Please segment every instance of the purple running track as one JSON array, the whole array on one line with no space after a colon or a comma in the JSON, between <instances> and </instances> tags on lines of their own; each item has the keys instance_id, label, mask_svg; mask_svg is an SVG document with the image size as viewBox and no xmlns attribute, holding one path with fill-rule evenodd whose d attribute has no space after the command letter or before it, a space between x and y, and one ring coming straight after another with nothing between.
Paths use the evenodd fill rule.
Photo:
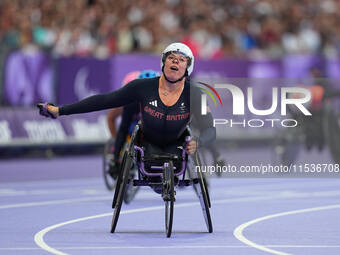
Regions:
<instances>
[{"instance_id":1,"label":"purple running track","mask_svg":"<svg viewBox=\"0 0 340 255\"><path fill-rule=\"evenodd\" d=\"M0 162L0 255L13 254L31 255L50 254L153 254L171 254L178 252L189 254L233 254L237 255L278 254L340 254L340 179L332 178L232 178L210 178L210 187L214 230L212 234L207 233L201 210L196 196L191 187L178 189L176 199L173 232L172 238L166 238L164 231L164 205L160 197L148 188L143 188L129 206L124 204L115 235L109 233L112 214L111 203L113 193L106 190L101 175L101 156L95 156L59 158L48 160L9 160ZM303 153L300 157L300 162L331 162L329 152L320 153ZM248 149L245 162L252 163L269 150ZM227 162L237 162L244 157L244 151L234 151L227 154Z\"/></svg>"}]
</instances>

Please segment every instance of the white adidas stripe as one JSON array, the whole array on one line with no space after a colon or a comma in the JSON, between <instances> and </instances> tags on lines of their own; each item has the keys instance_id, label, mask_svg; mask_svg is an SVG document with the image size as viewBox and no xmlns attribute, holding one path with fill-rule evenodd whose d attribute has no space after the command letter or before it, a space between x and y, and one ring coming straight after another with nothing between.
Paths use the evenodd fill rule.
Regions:
<instances>
[{"instance_id":1,"label":"white adidas stripe","mask_svg":"<svg viewBox=\"0 0 340 255\"><path fill-rule=\"evenodd\" d=\"M157 107L157 100L149 102L149 104L150 104Z\"/></svg>"}]
</instances>

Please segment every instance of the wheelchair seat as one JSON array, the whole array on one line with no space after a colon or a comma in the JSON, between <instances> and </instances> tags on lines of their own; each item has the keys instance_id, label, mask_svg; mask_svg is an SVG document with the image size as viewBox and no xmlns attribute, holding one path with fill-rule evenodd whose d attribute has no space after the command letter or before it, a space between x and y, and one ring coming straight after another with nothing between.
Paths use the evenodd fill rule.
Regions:
<instances>
[{"instance_id":1,"label":"wheelchair seat","mask_svg":"<svg viewBox=\"0 0 340 255\"><path fill-rule=\"evenodd\" d=\"M146 157L144 157L141 159L145 161L144 162L150 161L154 161L158 160L163 161L168 161L173 160L171 161L183 160L183 157L180 156L176 154L167 153L163 153L161 154L152 154Z\"/></svg>"}]
</instances>

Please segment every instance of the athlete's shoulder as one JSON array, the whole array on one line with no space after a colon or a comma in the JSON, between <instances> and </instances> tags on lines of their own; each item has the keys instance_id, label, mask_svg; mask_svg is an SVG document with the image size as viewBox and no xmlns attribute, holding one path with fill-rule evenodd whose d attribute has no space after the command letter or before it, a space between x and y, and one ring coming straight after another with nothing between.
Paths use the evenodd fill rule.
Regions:
<instances>
[{"instance_id":1,"label":"athlete's shoulder","mask_svg":"<svg viewBox=\"0 0 340 255\"><path fill-rule=\"evenodd\" d=\"M145 88L148 88L153 89L158 88L159 82L160 77L154 77L152 78L148 78L140 79L143 84L144 84Z\"/></svg>"},{"instance_id":2,"label":"athlete's shoulder","mask_svg":"<svg viewBox=\"0 0 340 255\"><path fill-rule=\"evenodd\" d=\"M138 79L132 81L125 86L130 86L134 88L135 89L143 89L143 90L148 88L152 88L156 86L158 86L159 78L160 77L156 77L152 78L148 78Z\"/></svg>"}]
</instances>

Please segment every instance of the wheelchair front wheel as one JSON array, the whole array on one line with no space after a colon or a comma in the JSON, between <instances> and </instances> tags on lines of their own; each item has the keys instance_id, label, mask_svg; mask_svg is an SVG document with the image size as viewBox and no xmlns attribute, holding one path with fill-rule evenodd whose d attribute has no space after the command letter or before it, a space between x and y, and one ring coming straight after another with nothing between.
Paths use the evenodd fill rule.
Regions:
<instances>
[{"instance_id":1,"label":"wheelchair front wheel","mask_svg":"<svg viewBox=\"0 0 340 255\"><path fill-rule=\"evenodd\" d=\"M171 160L168 164L167 162L164 169L164 175L163 194L163 198L165 202L165 219L166 235L168 238L171 236L172 230L173 221L174 205L175 198L174 183L174 170L173 163Z\"/></svg>"}]
</instances>

